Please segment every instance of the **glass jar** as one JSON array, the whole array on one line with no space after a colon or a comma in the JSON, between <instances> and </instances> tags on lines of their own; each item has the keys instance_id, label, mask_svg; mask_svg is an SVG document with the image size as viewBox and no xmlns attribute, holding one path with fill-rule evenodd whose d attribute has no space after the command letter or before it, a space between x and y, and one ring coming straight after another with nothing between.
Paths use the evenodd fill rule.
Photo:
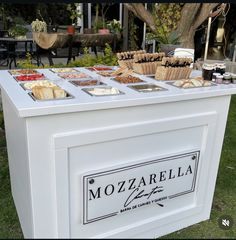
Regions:
<instances>
[{"instance_id":1,"label":"glass jar","mask_svg":"<svg viewBox=\"0 0 236 240\"><path fill-rule=\"evenodd\" d=\"M216 62L215 67L216 72L221 74L222 75L225 73L226 67L225 63L217 63Z\"/></svg>"},{"instance_id":2,"label":"glass jar","mask_svg":"<svg viewBox=\"0 0 236 240\"><path fill-rule=\"evenodd\" d=\"M212 76L212 81L215 82L216 80L217 75L222 75L219 73L213 73Z\"/></svg>"},{"instance_id":3,"label":"glass jar","mask_svg":"<svg viewBox=\"0 0 236 240\"><path fill-rule=\"evenodd\" d=\"M212 64L204 63L202 67L202 76L204 80L212 80L212 76L215 71L215 64Z\"/></svg>"},{"instance_id":4,"label":"glass jar","mask_svg":"<svg viewBox=\"0 0 236 240\"><path fill-rule=\"evenodd\" d=\"M236 84L236 74L231 74L232 83Z\"/></svg>"},{"instance_id":5,"label":"glass jar","mask_svg":"<svg viewBox=\"0 0 236 240\"><path fill-rule=\"evenodd\" d=\"M231 75L229 73L225 73L224 75L223 73L223 83L226 84L230 84L231 82Z\"/></svg>"},{"instance_id":6,"label":"glass jar","mask_svg":"<svg viewBox=\"0 0 236 240\"><path fill-rule=\"evenodd\" d=\"M217 75L216 78L216 83L221 84L223 83L223 76L221 75Z\"/></svg>"}]
</instances>

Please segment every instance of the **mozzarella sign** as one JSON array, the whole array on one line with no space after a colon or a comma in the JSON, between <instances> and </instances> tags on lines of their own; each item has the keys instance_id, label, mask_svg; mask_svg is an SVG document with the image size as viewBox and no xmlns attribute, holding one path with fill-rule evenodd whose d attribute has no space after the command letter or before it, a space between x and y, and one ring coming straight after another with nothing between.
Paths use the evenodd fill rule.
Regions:
<instances>
[{"instance_id":1,"label":"mozzarella sign","mask_svg":"<svg viewBox=\"0 0 236 240\"><path fill-rule=\"evenodd\" d=\"M155 204L161 208L165 207L165 200L175 198L179 196L193 192L195 187L200 151L194 151L192 152L186 153L144 162L105 171L101 171L91 174L83 176L83 224L87 224L130 211L134 211L141 207L147 207L152 204Z\"/></svg>"}]
</instances>

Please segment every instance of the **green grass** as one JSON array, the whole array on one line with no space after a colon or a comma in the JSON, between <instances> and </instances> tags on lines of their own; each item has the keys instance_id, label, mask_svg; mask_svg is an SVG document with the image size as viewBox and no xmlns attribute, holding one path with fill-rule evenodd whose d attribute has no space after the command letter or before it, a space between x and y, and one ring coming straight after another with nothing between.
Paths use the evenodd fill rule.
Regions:
<instances>
[{"instance_id":1,"label":"green grass","mask_svg":"<svg viewBox=\"0 0 236 240\"><path fill-rule=\"evenodd\" d=\"M230 109L224 141L221 158L213 204L210 220L202 222L163 237L163 239L190 239L229 238L236 238L236 96L232 97ZM6 145L4 136L0 136L0 238L23 238L23 236L11 194L7 156ZM228 230L223 230L218 227L218 218L223 215L230 215L234 220L234 225L232 229ZM0 111L0 125L3 126L2 115Z\"/></svg>"}]
</instances>

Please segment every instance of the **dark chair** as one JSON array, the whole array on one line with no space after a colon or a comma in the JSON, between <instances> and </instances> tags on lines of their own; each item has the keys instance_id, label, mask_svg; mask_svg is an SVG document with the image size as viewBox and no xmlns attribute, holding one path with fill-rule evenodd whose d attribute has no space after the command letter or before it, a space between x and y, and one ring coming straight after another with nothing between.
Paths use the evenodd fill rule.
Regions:
<instances>
[{"instance_id":1,"label":"dark chair","mask_svg":"<svg viewBox=\"0 0 236 240\"><path fill-rule=\"evenodd\" d=\"M41 57L39 53L39 46L34 42L30 42L29 48L28 50L30 53L33 59L35 59L38 66L41 64L43 67L44 65L41 60ZM26 32L26 37L30 39L33 39L33 34L31 25L27 25L25 26L28 30L27 34Z\"/></svg>"},{"instance_id":2,"label":"dark chair","mask_svg":"<svg viewBox=\"0 0 236 240\"><path fill-rule=\"evenodd\" d=\"M8 66L9 62L7 47L7 46L4 42L0 42L0 66ZM8 31L6 30L1 29L0 32L0 37L8 37Z\"/></svg>"},{"instance_id":3,"label":"dark chair","mask_svg":"<svg viewBox=\"0 0 236 240\"><path fill-rule=\"evenodd\" d=\"M8 37L9 35L8 36L8 31L6 30L0 30L0 37Z\"/></svg>"},{"instance_id":4,"label":"dark chair","mask_svg":"<svg viewBox=\"0 0 236 240\"><path fill-rule=\"evenodd\" d=\"M0 66L7 66L9 65L9 61L8 56L7 47L5 45L1 44L0 45Z\"/></svg>"},{"instance_id":5,"label":"dark chair","mask_svg":"<svg viewBox=\"0 0 236 240\"><path fill-rule=\"evenodd\" d=\"M16 57L22 58L20 57L26 57L26 54L29 53L31 54L32 60L36 60L37 67L38 66L41 64L43 66L45 65L41 62L41 58L39 54L39 50L37 45L35 42L31 42L32 41L28 42L17 42L15 46L15 53ZM28 29L28 31L26 34L27 39L33 39L33 36L32 29L31 25L25 25L24 27ZM16 62L17 61L14 60L15 63ZM16 63L15 64L16 67Z\"/></svg>"}]
</instances>

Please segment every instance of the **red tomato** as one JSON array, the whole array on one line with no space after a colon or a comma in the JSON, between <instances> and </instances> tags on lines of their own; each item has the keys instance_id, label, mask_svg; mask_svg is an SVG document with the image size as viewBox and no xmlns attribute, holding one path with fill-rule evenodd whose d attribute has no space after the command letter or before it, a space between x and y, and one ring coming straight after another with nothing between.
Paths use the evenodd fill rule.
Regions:
<instances>
[{"instance_id":1,"label":"red tomato","mask_svg":"<svg viewBox=\"0 0 236 240\"><path fill-rule=\"evenodd\" d=\"M30 81L39 80L46 79L46 77L42 74L33 74L29 75L21 75L16 77L16 80L19 81Z\"/></svg>"}]
</instances>

